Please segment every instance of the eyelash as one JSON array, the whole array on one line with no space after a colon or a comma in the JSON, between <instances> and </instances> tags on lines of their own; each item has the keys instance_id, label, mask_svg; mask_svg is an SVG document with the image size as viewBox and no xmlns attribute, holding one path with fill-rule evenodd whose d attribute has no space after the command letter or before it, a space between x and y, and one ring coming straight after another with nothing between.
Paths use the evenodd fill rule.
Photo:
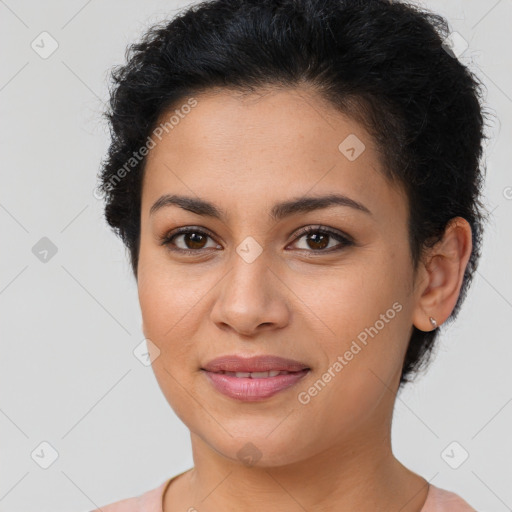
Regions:
<instances>
[{"instance_id":1,"label":"eyelash","mask_svg":"<svg viewBox=\"0 0 512 512\"><path fill-rule=\"evenodd\" d=\"M308 226L302 229L301 229L292 243L294 243L302 238L302 237L311 233L319 233L333 238L342 244L340 247L331 248L327 250L308 250L314 254L330 253L340 251L347 247L354 245L354 243L350 238L328 228L321 226ZM193 233L207 236L213 239L213 236L207 231L192 226L188 227L180 228L179 229L163 236L160 240L160 245L166 246L168 250L184 254L197 254L203 251L205 249L184 249L175 247L171 247L173 239L182 234ZM302 251L308 251L307 249L299 249Z\"/></svg>"}]
</instances>

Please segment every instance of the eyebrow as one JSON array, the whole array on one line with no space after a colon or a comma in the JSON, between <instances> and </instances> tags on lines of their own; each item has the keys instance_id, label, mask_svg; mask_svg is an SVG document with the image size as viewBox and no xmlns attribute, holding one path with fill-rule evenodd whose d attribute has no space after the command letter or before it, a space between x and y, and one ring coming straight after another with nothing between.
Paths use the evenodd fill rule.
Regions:
<instances>
[{"instance_id":1,"label":"eyebrow","mask_svg":"<svg viewBox=\"0 0 512 512\"><path fill-rule=\"evenodd\" d=\"M298 213L305 213L334 206L343 206L352 208L372 216L371 211L361 203L341 194L329 194L322 196L300 197L275 204L270 211L271 218L276 221L280 220ZM222 220L227 218L226 212L212 203L203 199L180 195L173 195L167 194L162 196L154 203L150 209L150 215L152 215L162 208L174 205L198 215L216 218Z\"/></svg>"}]
</instances>

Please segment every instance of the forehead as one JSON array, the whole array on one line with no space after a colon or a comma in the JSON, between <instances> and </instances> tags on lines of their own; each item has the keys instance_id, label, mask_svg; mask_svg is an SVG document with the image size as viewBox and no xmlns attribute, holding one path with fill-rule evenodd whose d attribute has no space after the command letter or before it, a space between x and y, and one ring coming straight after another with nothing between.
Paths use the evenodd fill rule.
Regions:
<instances>
[{"instance_id":1,"label":"forehead","mask_svg":"<svg viewBox=\"0 0 512 512\"><path fill-rule=\"evenodd\" d=\"M146 162L143 189L142 214L147 216L152 205L164 194L181 194L206 198L222 206L223 210L236 216L242 211L260 214L263 206L294 197L341 193L364 204L378 216L392 206L405 216L405 199L402 192L391 185L384 177L379 154L373 140L362 125L335 109L308 89L286 89L247 94L226 90L214 90L194 96L197 104L180 115L174 116L175 122L165 130L149 153ZM185 98L160 117L160 123L165 123L189 98Z\"/></svg>"}]
</instances>

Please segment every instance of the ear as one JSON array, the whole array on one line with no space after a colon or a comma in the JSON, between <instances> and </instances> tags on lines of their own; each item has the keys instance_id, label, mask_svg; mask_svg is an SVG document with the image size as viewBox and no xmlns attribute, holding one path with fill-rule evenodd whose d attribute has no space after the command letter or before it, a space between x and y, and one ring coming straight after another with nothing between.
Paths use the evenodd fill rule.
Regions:
<instances>
[{"instance_id":1,"label":"ear","mask_svg":"<svg viewBox=\"0 0 512 512\"><path fill-rule=\"evenodd\" d=\"M430 249L425 260L420 265L421 279L418 279L417 300L413 315L413 324L422 331L430 331L434 329L429 318L433 317L439 326L449 317L458 299L463 280L465 270L472 252L472 239L471 226L463 217L455 217L448 223L442 240Z\"/></svg>"}]
</instances>

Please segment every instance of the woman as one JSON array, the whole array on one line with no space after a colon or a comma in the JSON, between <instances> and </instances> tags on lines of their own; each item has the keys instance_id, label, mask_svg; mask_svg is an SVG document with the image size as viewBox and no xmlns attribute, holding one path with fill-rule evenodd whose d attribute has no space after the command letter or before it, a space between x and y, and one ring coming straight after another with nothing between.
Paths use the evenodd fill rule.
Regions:
<instances>
[{"instance_id":1,"label":"woman","mask_svg":"<svg viewBox=\"0 0 512 512\"><path fill-rule=\"evenodd\" d=\"M154 372L168 403L190 430L195 466L139 496L101 507L104 512L265 510L434 512L474 510L462 497L433 485L401 464L391 452L391 421L397 391L427 364L441 326L456 317L478 263L485 217L480 199L483 180L481 158L484 123L478 82L447 47L448 28L445 19L405 3L380 0L218 0L194 5L168 23L153 27L131 51L126 65L115 70L109 117L113 140L101 172L101 189L106 198L106 220L128 247L139 294L144 331Z\"/></svg>"}]
</instances>

